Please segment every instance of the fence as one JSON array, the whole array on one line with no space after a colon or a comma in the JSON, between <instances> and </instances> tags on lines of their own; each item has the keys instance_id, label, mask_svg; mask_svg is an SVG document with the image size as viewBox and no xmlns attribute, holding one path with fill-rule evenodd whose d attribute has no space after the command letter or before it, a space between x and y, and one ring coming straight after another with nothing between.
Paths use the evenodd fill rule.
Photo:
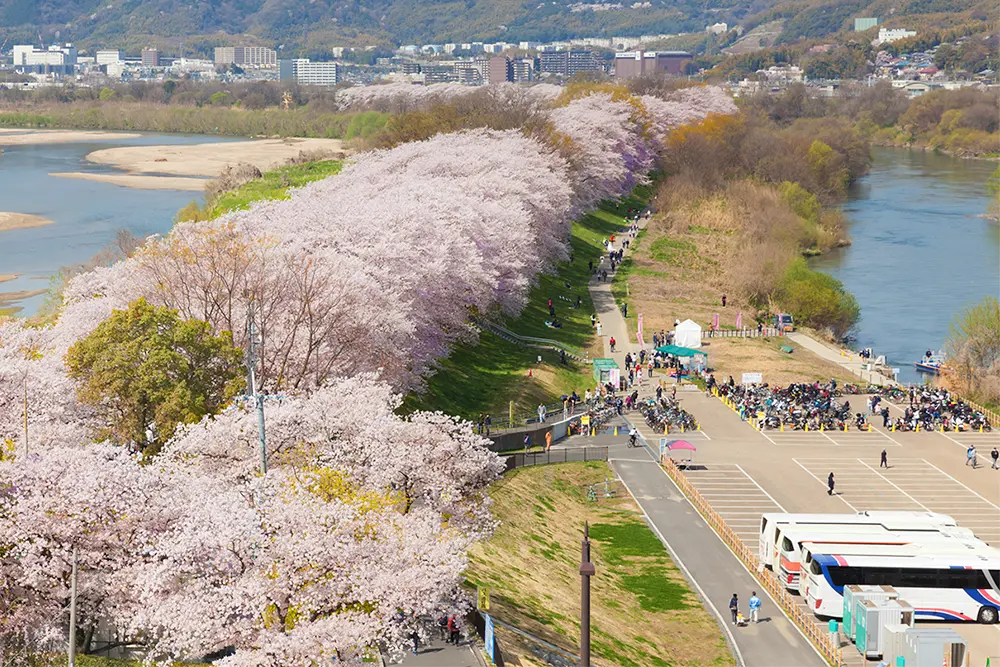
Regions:
<instances>
[{"instance_id":1,"label":"fence","mask_svg":"<svg viewBox=\"0 0 1000 667\"><path fill-rule=\"evenodd\" d=\"M783 335L782 331L775 327L764 327L759 333L756 327L751 328L733 329L717 329L719 330L705 329L702 330L702 339L717 338L746 338L769 337L774 337Z\"/></svg>"},{"instance_id":2,"label":"fence","mask_svg":"<svg viewBox=\"0 0 1000 667\"><path fill-rule=\"evenodd\" d=\"M1000 427L1000 414L977 403L969 400L962 399L974 409L984 414L991 425Z\"/></svg>"},{"instance_id":3,"label":"fence","mask_svg":"<svg viewBox=\"0 0 1000 667\"><path fill-rule=\"evenodd\" d=\"M665 471L709 524L743 563L760 584L784 610L788 616L830 664L836 667L842 667L842 652L840 646L834 646L829 633L823 631L810 614L802 608L774 577L769 576L764 572L757 555L736 534L680 471L670 459L666 458L661 462Z\"/></svg>"},{"instance_id":4,"label":"fence","mask_svg":"<svg viewBox=\"0 0 1000 667\"><path fill-rule=\"evenodd\" d=\"M488 330L498 336L518 345L555 351L563 351L570 357L581 363L593 363L588 355L560 341L550 339L519 335L500 325L486 320L473 319L474 323L480 327Z\"/></svg>"},{"instance_id":5,"label":"fence","mask_svg":"<svg viewBox=\"0 0 1000 667\"><path fill-rule=\"evenodd\" d=\"M517 468L570 462L607 461L609 457L608 447L599 447L564 448L548 451L512 454L507 456L505 473Z\"/></svg>"}]
</instances>

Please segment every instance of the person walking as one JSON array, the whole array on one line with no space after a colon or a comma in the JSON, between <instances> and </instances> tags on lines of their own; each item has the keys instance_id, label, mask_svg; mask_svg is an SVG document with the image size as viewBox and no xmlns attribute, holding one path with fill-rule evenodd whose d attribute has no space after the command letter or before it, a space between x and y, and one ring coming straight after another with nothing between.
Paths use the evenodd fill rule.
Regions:
<instances>
[{"instance_id":1,"label":"person walking","mask_svg":"<svg viewBox=\"0 0 1000 667\"><path fill-rule=\"evenodd\" d=\"M723 308L725 308L727 303L727 297L724 293L721 298L721 303Z\"/></svg>"},{"instance_id":2,"label":"person walking","mask_svg":"<svg viewBox=\"0 0 1000 667\"><path fill-rule=\"evenodd\" d=\"M485 428L485 435L489 437L490 433L492 424L492 419L491 414L487 413L484 420Z\"/></svg>"},{"instance_id":3,"label":"person walking","mask_svg":"<svg viewBox=\"0 0 1000 667\"><path fill-rule=\"evenodd\" d=\"M546 413L546 409L544 404L540 403L537 409L538 417L540 423L545 423Z\"/></svg>"},{"instance_id":4,"label":"person walking","mask_svg":"<svg viewBox=\"0 0 1000 667\"><path fill-rule=\"evenodd\" d=\"M998 465L998 459L1000 459L1000 451L995 447L991 450L992 465L992 469L1000 469L1000 465Z\"/></svg>"},{"instance_id":5,"label":"person walking","mask_svg":"<svg viewBox=\"0 0 1000 667\"><path fill-rule=\"evenodd\" d=\"M832 496L834 493L835 484L834 473L830 471L828 478L828 495Z\"/></svg>"},{"instance_id":6,"label":"person walking","mask_svg":"<svg viewBox=\"0 0 1000 667\"><path fill-rule=\"evenodd\" d=\"M737 621L738 609L738 597L736 593L733 593L732 597L729 603L729 609L731 613L733 625L736 625Z\"/></svg>"},{"instance_id":7,"label":"person walking","mask_svg":"<svg viewBox=\"0 0 1000 667\"><path fill-rule=\"evenodd\" d=\"M889 408L887 406L882 408L881 413L883 420L883 428L889 429L891 424Z\"/></svg>"},{"instance_id":8,"label":"person walking","mask_svg":"<svg viewBox=\"0 0 1000 667\"><path fill-rule=\"evenodd\" d=\"M614 353L615 352L615 348L616 342L614 337L612 336L609 341L610 348L612 353Z\"/></svg>"},{"instance_id":9,"label":"person walking","mask_svg":"<svg viewBox=\"0 0 1000 667\"><path fill-rule=\"evenodd\" d=\"M459 642L459 629L456 617L452 615L448 617L447 627L449 634L448 643L457 645Z\"/></svg>"},{"instance_id":10,"label":"person walking","mask_svg":"<svg viewBox=\"0 0 1000 667\"><path fill-rule=\"evenodd\" d=\"M754 623L759 623L759 614L761 606L761 601L754 590L752 592L748 602L750 614L750 620Z\"/></svg>"},{"instance_id":11,"label":"person walking","mask_svg":"<svg viewBox=\"0 0 1000 667\"><path fill-rule=\"evenodd\" d=\"M967 460L966 465L971 465L974 470L977 466L977 454L976 450L975 445L970 445L967 450Z\"/></svg>"},{"instance_id":12,"label":"person walking","mask_svg":"<svg viewBox=\"0 0 1000 667\"><path fill-rule=\"evenodd\" d=\"M545 435L546 448L546 452L550 451L552 443L552 431L548 430Z\"/></svg>"},{"instance_id":13,"label":"person walking","mask_svg":"<svg viewBox=\"0 0 1000 667\"><path fill-rule=\"evenodd\" d=\"M884 467L888 469L887 456L887 452L884 448L881 453L880 468Z\"/></svg>"},{"instance_id":14,"label":"person walking","mask_svg":"<svg viewBox=\"0 0 1000 667\"><path fill-rule=\"evenodd\" d=\"M482 435L484 428L485 420L484 413L480 413L477 424L477 433Z\"/></svg>"}]
</instances>

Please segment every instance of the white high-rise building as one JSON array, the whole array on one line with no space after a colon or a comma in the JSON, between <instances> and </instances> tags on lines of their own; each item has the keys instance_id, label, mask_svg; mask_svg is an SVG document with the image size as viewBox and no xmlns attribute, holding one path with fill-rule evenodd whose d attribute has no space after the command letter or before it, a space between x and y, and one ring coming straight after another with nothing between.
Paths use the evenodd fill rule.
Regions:
<instances>
[{"instance_id":1,"label":"white high-rise building","mask_svg":"<svg viewBox=\"0 0 1000 667\"><path fill-rule=\"evenodd\" d=\"M96 64L101 65L106 65L121 62L121 55L119 49L102 49L96 51L95 60Z\"/></svg>"}]
</instances>

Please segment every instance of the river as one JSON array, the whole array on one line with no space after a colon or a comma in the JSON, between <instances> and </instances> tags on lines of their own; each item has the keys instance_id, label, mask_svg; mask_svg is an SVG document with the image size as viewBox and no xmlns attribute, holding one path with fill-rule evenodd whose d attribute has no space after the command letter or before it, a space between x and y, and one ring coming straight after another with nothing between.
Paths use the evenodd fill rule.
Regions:
<instances>
[{"instance_id":1,"label":"river","mask_svg":"<svg viewBox=\"0 0 1000 667\"><path fill-rule=\"evenodd\" d=\"M55 172L116 172L113 168L86 162L86 155L97 150L121 146L207 143L234 140L214 136L146 134L137 138L125 138L108 141L15 146L3 146L4 152L0 157L0 211L33 214L53 220L53 224L41 227L0 232L0 274L20 274L18 279L0 283L0 293L46 289L48 278L62 267L85 262L111 243L119 229L127 229L139 237L168 231L178 210L194 199L200 199L200 192L133 189L105 183L49 176ZM23 308L23 314L32 314L43 301L42 295L9 304Z\"/></svg>"},{"instance_id":2,"label":"river","mask_svg":"<svg viewBox=\"0 0 1000 667\"><path fill-rule=\"evenodd\" d=\"M853 245L813 260L812 266L839 278L860 303L862 319L857 328L855 348L870 347L900 370L899 381L916 382L923 378L912 366L928 348L936 351L945 345L953 316L987 296L1000 294L1000 225L982 217L991 201L985 185L997 165L993 162L961 159L926 151L874 148L872 171L852 187L844 211Z\"/></svg>"}]
</instances>

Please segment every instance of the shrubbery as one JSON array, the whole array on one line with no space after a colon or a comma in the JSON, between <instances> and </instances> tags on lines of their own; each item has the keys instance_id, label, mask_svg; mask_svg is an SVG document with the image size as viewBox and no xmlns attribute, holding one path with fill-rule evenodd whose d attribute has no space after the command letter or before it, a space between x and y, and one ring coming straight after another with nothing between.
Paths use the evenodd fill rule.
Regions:
<instances>
[{"instance_id":1,"label":"shrubbery","mask_svg":"<svg viewBox=\"0 0 1000 667\"><path fill-rule=\"evenodd\" d=\"M856 324L860 317L860 308L855 298L844 290L843 284L838 280L826 274L810 269L804 259L798 258L789 265L777 290L776 297L782 308L794 314L798 322L819 329L829 329L836 337L841 338Z\"/></svg>"}]
</instances>

